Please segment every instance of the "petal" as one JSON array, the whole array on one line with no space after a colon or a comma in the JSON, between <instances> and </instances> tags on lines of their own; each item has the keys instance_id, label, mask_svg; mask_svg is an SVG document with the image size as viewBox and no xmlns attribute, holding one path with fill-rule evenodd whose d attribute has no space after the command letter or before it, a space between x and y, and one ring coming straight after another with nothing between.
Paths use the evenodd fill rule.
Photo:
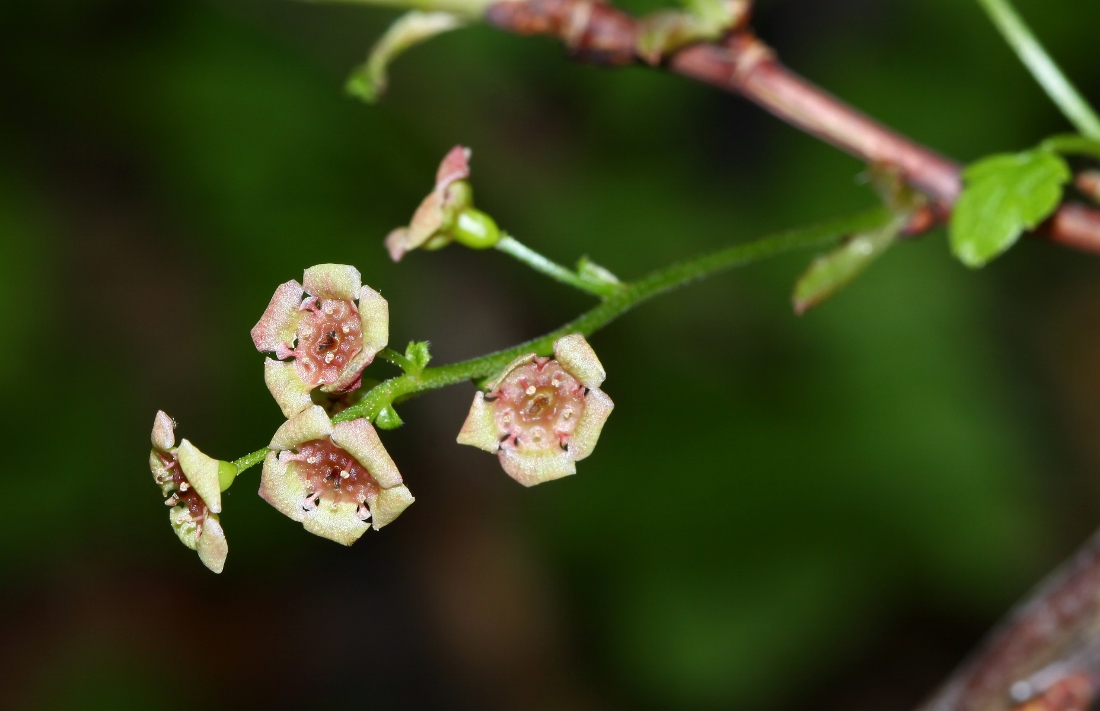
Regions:
<instances>
[{"instance_id":1,"label":"petal","mask_svg":"<svg viewBox=\"0 0 1100 711\"><path fill-rule=\"evenodd\" d=\"M498 389L500 384L512 371L521 366L526 364L538 356L533 352L518 357L510 363L492 380L487 382L485 386L486 391L490 393Z\"/></svg>"},{"instance_id":2,"label":"petal","mask_svg":"<svg viewBox=\"0 0 1100 711\"><path fill-rule=\"evenodd\" d=\"M358 293L358 305L360 316L363 347L364 351L370 351L372 360L373 355L387 346L389 335L389 312L388 301L379 293L364 284Z\"/></svg>"},{"instance_id":3,"label":"petal","mask_svg":"<svg viewBox=\"0 0 1100 711\"><path fill-rule=\"evenodd\" d=\"M175 445L174 421L167 414L162 411L158 411L155 416L154 425L152 430L151 439L153 447L162 451L168 451Z\"/></svg>"},{"instance_id":4,"label":"petal","mask_svg":"<svg viewBox=\"0 0 1100 711\"><path fill-rule=\"evenodd\" d=\"M198 538L196 549L200 559L206 567L215 573L222 573L228 550L226 538L218 516L214 514L209 514L203 523L202 530Z\"/></svg>"},{"instance_id":5,"label":"petal","mask_svg":"<svg viewBox=\"0 0 1100 711\"><path fill-rule=\"evenodd\" d=\"M169 510L170 524L181 542L187 547L193 550L196 550L199 534L197 525L191 518L187 506L175 506Z\"/></svg>"},{"instance_id":6,"label":"petal","mask_svg":"<svg viewBox=\"0 0 1100 711\"><path fill-rule=\"evenodd\" d=\"M518 482L527 487L577 473L575 463L565 450L555 447L550 449L526 451L509 448L501 449L498 455L502 466L507 473Z\"/></svg>"},{"instance_id":7,"label":"petal","mask_svg":"<svg viewBox=\"0 0 1100 711\"><path fill-rule=\"evenodd\" d=\"M297 281L291 280L278 287L263 315L250 332L256 348L262 352L273 352L281 345L289 346L293 343L295 332L300 315L299 307L303 294L302 288Z\"/></svg>"},{"instance_id":8,"label":"petal","mask_svg":"<svg viewBox=\"0 0 1100 711\"><path fill-rule=\"evenodd\" d=\"M368 523L360 519L357 514L357 505L353 502L342 502L338 504L327 503L322 501L317 508L306 513L303 522L303 527L309 532L344 545L350 546L364 533L369 529Z\"/></svg>"},{"instance_id":9,"label":"petal","mask_svg":"<svg viewBox=\"0 0 1100 711\"><path fill-rule=\"evenodd\" d=\"M373 528L377 530L394 520L415 500L406 486L402 484L394 487L381 490L377 496L369 503Z\"/></svg>"},{"instance_id":10,"label":"petal","mask_svg":"<svg viewBox=\"0 0 1100 711\"><path fill-rule=\"evenodd\" d=\"M436 190L443 190L452 182L466 178L470 176L469 163L472 153L470 149L457 144L444 157L437 171L436 182Z\"/></svg>"},{"instance_id":11,"label":"petal","mask_svg":"<svg viewBox=\"0 0 1100 711\"><path fill-rule=\"evenodd\" d=\"M354 266L338 264L321 264L306 269L303 281L304 290L311 295L326 299L334 299L350 301L356 297L361 285L361 274Z\"/></svg>"},{"instance_id":12,"label":"petal","mask_svg":"<svg viewBox=\"0 0 1100 711\"><path fill-rule=\"evenodd\" d=\"M262 471L259 495L276 509L293 520L302 522L307 512L302 506L303 499L310 493L307 484L297 473L295 463L287 460L285 453L281 456L275 452L270 452L265 458Z\"/></svg>"},{"instance_id":13,"label":"petal","mask_svg":"<svg viewBox=\"0 0 1100 711\"><path fill-rule=\"evenodd\" d=\"M184 438L181 442L177 452L179 463L188 481L212 512L221 513L221 493L219 473L220 461L209 457Z\"/></svg>"},{"instance_id":14,"label":"petal","mask_svg":"<svg viewBox=\"0 0 1100 711\"><path fill-rule=\"evenodd\" d=\"M293 361L284 362L271 359L265 359L264 372L264 379L267 386L286 418L291 418L313 404L310 394L312 387L302 380Z\"/></svg>"},{"instance_id":15,"label":"petal","mask_svg":"<svg viewBox=\"0 0 1100 711\"><path fill-rule=\"evenodd\" d=\"M445 222L444 205L444 195L439 191L432 191L420 204L415 212L409 225L405 239L408 250L415 249L423 245L438 232Z\"/></svg>"},{"instance_id":16,"label":"petal","mask_svg":"<svg viewBox=\"0 0 1100 711\"><path fill-rule=\"evenodd\" d=\"M167 497L170 493L176 489L176 486L172 479L172 473L164 464L157 449L152 449L150 453L149 461L150 469L154 477L155 483L160 487L163 496Z\"/></svg>"},{"instance_id":17,"label":"petal","mask_svg":"<svg viewBox=\"0 0 1100 711\"><path fill-rule=\"evenodd\" d=\"M607 394L596 388L591 388L584 399L584 409L567 446L569 454L574 460L579 461L589 456L594 448L602 430L603 426L614 407L614 403Z\"/></svg>"},{"instance_id":18,"label":"petal","mask_svg":"<svg viewBox=\"0 0 1100 711\"><path fill-rule=\"evenodd\" d=\"M555 357L567 372L589 388L598 388L606 378L606 372L592 348L582 334L573 334L557 339L554 343L553 348Z\"/></svg>"},{"instance_id":19,"label":"petal","mask_svg":"<svg viewBox=\"0 0 1100 711\"><path fill-rule=\"evenodd\" d=\"M366 467L372 476L384 490L402 483L402 478L395 464L383 445L374 427L365 419L359 419L339 423L334 427L331 438L334 443L345 450Z\"/></svg>"},{"instance_id":20,"label":"petal","mask_svg":"<svg viewBox=\"0 0 1100 711\"><path fill-rule=\"evenodd\" d=\"M498 428L491 403L485 400L484 393L478 391L475 396L468 415L457 438L459 444L474 446L490 452L496 452L499 448L499 440L504 433Z\"/></svg>"},{"instance_id":21,"label":"petal","mask_svg":"<svg viewBox=\"0 0 1100 711\"><path fill-rule=\"evenodd\" d=\"M291 418L280 427L273 436L268 446L276 450L289 450L309 441L326 437L332 434L334 426L323 408L317 405L313 405Z\"/></svg>"},{"instance_id":22,"label":"petal","mask_svg":"<svg viewBox=\"0 0 1100 711\"><path fill-rule=\"evenodd\" d=\"M406 227L400 227L391 231L387 236L384 241L385 246L394 262L399 262L407 252L414 248L410 242L410 230Z\"/></svg>"}]
</instances>

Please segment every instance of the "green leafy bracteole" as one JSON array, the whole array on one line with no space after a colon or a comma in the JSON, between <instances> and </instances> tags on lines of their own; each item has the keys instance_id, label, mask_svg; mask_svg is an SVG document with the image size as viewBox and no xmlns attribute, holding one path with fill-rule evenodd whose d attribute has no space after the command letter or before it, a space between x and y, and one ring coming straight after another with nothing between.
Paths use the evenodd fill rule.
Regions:
<instances>
[{"instance_id":1,"label":"green leafy bracteole","mask_svg":"<svg viewBox=\"0 0 1100 711\"><path fill-rule=\"evenodd\" d=\"M792 299L794 311L800 315L815 307L849 284L884 253L896 240L907 218L903 214L885 226L855 234L835 249L816 258L796 282Z\"/></svg>"},{"instance_id":2,"label":"green leafy bracteole","mask_svg":"<svg viewBox=\"0 0 1100 711\"><path fill-rule=\"evenodd\" d=\"M368 60L354 71L347 81L346 88L348 93L368 103L375 103L386 90L388 83L387 69L389 64L406 50L438 35L460 27L464 24L462 19L450 13L412 11L398 18L372 48Z\"/></svg>"},{"instance_id":3,"label":"green leafy bracteole","mask_svg":"<svg viewBox=\"0 0 1100 711\"><path fill-rule=\"evenodd\" d=\"M950 225L950 237L952 250L957 258L971 268L979 268L1011 247L1025 230L1034 228L1053 212L1061 200L1064 185L1072 175L1064 159L1049 150L1038 148L1016 154L998 154L973 163L964 173L965 187L955 206Z\"/></svg>"}]
</instances>

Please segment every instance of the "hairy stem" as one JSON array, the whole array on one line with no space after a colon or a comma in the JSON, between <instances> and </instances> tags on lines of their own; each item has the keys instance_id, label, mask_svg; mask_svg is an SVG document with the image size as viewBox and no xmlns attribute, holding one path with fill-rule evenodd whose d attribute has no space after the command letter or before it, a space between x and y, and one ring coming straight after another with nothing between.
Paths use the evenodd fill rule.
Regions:
<instances>
[{"instance_id":1,"label":"hairy stem","mask_svg":"<svg viewBox=\"0 0 1100 711\"><path fill-rule=\"evenodd\" d=\"M620 290L620 285L603 282L598 283L583 279L577 272L562 266L550 260L521 243L506 233L497 244L495 248L513 257L539 272L557 281L594 295L602 297L607 297Z\"/></svg>"},{"instance_id":2,"label":"hairy stem","mask_svg":"<svg viewBox=\"0 0 1100 711\"><path fill-rule=\"evenodd\" d=\"M554 341L563 336L578 333L588 336L643 302L714 274L800 249L834 244L852 234L882 227L894 217L888 209L881 207L817 225L785 232L734 246L661 268L634 282L620 285L598 305L552 332L504 350L453 364L426 369L419 374L409 373L384 381L374 387L356 404L332 418L335 423L360 418L374 419L385 406L429 391L494 375L515 358L526 353L551 354ZM269 451L265 448L244 456L234 462L240 472L260 462Z\"/></svg>"},{"instance_id":3,"label":"hairy stem","mask_svg":"<svg viewBox=\"0 0 1100 711\"><path fill-rule=\"evenodd\" d=\"M1063 73L1012 6L1009 0L978 0L1002 35L1050 98L1081 134L1100 140L1100 118Z\"/></svg>"}]
</instances>

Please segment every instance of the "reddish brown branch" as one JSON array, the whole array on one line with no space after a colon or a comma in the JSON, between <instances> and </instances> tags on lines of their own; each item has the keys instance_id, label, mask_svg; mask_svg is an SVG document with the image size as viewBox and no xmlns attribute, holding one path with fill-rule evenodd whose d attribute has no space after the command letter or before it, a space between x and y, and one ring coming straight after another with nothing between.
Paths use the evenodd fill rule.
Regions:
<instances>
[{"instance_id":1,"label":"reddish brown branch","mask_svg":"<svg viewBox=\"0 0 1100 711\"><path fill-rule=\"evenodd\" d=\"M697 44L675 53L663 64L668 70L743 96L783 120L867 162L892 167L911 186L931 198L931 208L909 225L909 234L921 233L946 220L961 188L959 165L881 124L782 66L770 49L747 30L741 30L723 44ZM639 20L608 5L590 0L510 0L489 6L486 17L491 24L516 34L553 36L563 41L577 58L595 64L615 66L639 62L636 50ZM1100 254L1100 212L1082 205L1065 203L1037 233L1058 244Z\"/></svg>"}]
</instances>

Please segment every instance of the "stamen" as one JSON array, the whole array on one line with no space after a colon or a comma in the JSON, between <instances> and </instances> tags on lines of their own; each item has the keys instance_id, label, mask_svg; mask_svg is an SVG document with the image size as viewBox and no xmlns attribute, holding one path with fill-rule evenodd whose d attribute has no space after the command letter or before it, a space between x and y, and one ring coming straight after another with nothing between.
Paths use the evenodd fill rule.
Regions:
<instances>
[{"instance_id":1,"label":"stamen","mask_svg":"<svg viewBox=\"0 0 1100 711\"><path fill-rule=\"evenodd\" d=\"M341 478L346 480L350 477L350 473L349 472L345 470L341 470L340 472L340 476Z\"/></svg>"},{"instance_id":2,"label":"stamen","mask_svg":"<svg viewBox=\"0 0 1100 711\"><path fill-rule=\"evenodd\" d=\"M342 332L346 334L350 332L351 329L349 324L344 324L341 328Z\"/></svg>"},{"instance_id":3,"label":"stamen","mask_svg":"<svg viewBox=\"0 0 1100 711\"><path fill-rule=\"evenodd\" d=\"M330 352L325 356L324 360L326 364L331 364L332 362L335 358L335 353L331 352Z\"/></svg>"},{"instance_id":4,"label":"stamen","mask_svg":"<svg viewBox=\"0 0 1100 711\"><path fill-rule=\"evenodd\" d=\"M319 459L315 456L311 456L306 458L306 460L308 464L316 464L318 460Z\"/></svg>"},{"instance_id":5,"label":"stamen","mask_svg":"<svg viewBox=\"0 0 1100 711\"><path fill-rule=\"evenodd\" d=\"M179 486L179 491L182 492L187 492L190 487L189 483L185 481L186 482L181 482Z\"/></svg>"},{"instance_id":6,"label":"stamen","mask_svg":"<svg viewBox=\"0 0 1100 711\"><path fill-rule=\"evenodd\" d=\"M573 414L572 408L566 407L562 413L562 417L567 420L571 418Z\"/></svg>"},{"instance_id":7,"label":"stamen","mask_svg":"<svg viewBox=\"0 0 1100 711\"><path fill-rule=\"evenodd\" d=\"M315 492L311 492L304 497L300 503L300 506L307 511L314 511L317 507L316 496L317 496Z\"/></svg>"},{"instance_id":8,"label":"stamen","mask_svg":"<svg viewBox=\"0 0 1100 711\"><path fill-rule=\"evenodd\" d=\"M364 505L358 507L356 514L359 519L365 521L369 520L371 517L371 513L368 507Z\"/></svg>"},{"instance_id":9,"label":"stamen","mask_svg":"<svg viewBox=\"0 0 1100 711\"><path fill-rule=\"evenodd\" d=\"M534 395L537 391L536 387L533 385L529 385L526 389L525 391L526 395L530 396Z\"/></svg>"},{"instance_id":10,"label":"stamen","mask_svg":"<svg viewBox=\"0 0 1100 711\"><path fill-rule=\"evenodd\" d=\"M174 494L168 498L164 502L166 506L176 506L179 502L178 497Z\"/></svg>"}]
</instances>

